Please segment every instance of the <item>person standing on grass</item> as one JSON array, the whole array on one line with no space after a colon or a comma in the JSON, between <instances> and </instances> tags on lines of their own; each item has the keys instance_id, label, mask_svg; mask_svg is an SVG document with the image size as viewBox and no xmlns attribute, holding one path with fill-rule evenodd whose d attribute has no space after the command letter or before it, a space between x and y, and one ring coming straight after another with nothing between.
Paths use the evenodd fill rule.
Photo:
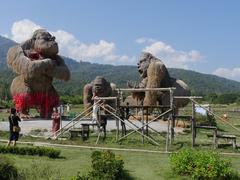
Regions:
<instances>
[{"instance_id":1,"label":"person standing on grass","mask_svg":"<svg viewBox=\"0 0 240 180\"><path fill-rule=\"evenodd\" d=\"M56 133L60 128L60 112L59 114L57 108L54 107L53 110L53 112L51 116L52 120L52 132L54 137L56 137Z\"/></svg>"},{"instance_id":2,"label":"person standing on grass","mask_svg":"<svg viewBox=\"0 0 240 180\"><path fill-rule=\"evenodd\" d=\"M9 140L7 144L8 147L11 143L12 142L13 142L13 146L16 146L16 141L18 141L20 129L19 124L18 122L21 121L21 120L18 115L17 116L16 110L15 108L11 108L11 113L9 117L8 116L9 122L9 129L10 133Z\"/></svg>"},{"instance_id":3,"label":"person standing on grass","mask_svg":"<svg viewBox=\"0 0 240 180\"><path fill-rule=\"evenodd\" d=\"M96 93L94 91L93 94L92 100L94 101L92 115L92 123L94 123L98 122L98 113L99 109L98 100L94 98L97 98L98 97Z\"/></svg>"}]
</instances>

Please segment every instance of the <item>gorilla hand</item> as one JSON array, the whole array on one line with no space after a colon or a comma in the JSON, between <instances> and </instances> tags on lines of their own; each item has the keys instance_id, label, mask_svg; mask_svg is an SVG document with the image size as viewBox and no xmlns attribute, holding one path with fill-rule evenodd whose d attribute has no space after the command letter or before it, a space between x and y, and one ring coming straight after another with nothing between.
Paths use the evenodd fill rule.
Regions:
<instances>
[{"instance_id":1,"label":"gorilla hand","mask_svg":"<svg viewBox=\"0 0 240 180\"><path fill-rule=\"evenodd\" d=\"M56 62L54 62L54 60L48 58L46 59L35 61L31 61L29 65L29 73L33 75L36 74L44 74L50 69L54 68L56 66Z\"/></svg>"},{"instance_id":2,"label":"gorilla hand","mask_svg":"<svg viewBox=\"0 0 240 180\"><path fill-rule=\"evenodd\" d=\"M52 68L48 68L45 73L49 76L52 77L62 80L67 81L70 79L70 72L68 68L65 64L62 58L58 56L57 55L56 59L52 60L53 62L52 61L53 65Z\"/></svg>"}]
</instances>

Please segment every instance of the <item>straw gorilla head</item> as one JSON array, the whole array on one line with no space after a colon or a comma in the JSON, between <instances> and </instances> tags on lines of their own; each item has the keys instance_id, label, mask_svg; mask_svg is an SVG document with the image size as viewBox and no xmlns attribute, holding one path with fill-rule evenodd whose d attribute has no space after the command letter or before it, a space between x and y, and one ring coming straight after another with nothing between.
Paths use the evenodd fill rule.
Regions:
<instances>
[{"instance_id":1,"label":"straw gorilla head","mask_svg":"<svg viewBox=\"0 0 240 180\"><path fill-rule=\"evenodd\" d=\"M35 31L31 39L25 43L25 46L31 46L26 49L32 49L39 53L40 54L44 57L50 57L54 56L58 54L58 45L56 41L55 42L55 37L53 36L47 31L43 29L40 29Z\"/></svg>"},{"instance_id":2,"label":"straw gorilla head","mask_svg":"<svg viewBox=\"0 0 240 180\"><path fill-rule=\"evenodd\" d=\"M58 45L56 41L55 42L55 37L50 34L50 33L45 30L40 29L40 30L35 31L33 35L34 44L33 45L33 49L34 49L39 53L45 57L50 57L57 54L58 52Z\"/></svg>"},{"instance_id":3,"label":"straw gorilla head","mask_svg":"<svg viewBox=\"0 0 240 180\"><path fill-rule=\"evenodd\" d=\"M140 75L142 78L146 78L147 76L147 71L149 66L151 62L151 59L154 57L149 53L142 53L141 57L140 58L138 63L137 64L138 71Z\"/></svg>"},{"instance_id":4,"label":"straw gorilla head","mask_svg":"<svg viewBox=\"0 0 240 180\"><path fill-rule=\"evenodd\" d=\"M110 84L105 78L101 76L97 76L92 82L92 91L94 92L99 96L103 96L111 94L111 88Z\"/></svg>"}]
</instances>

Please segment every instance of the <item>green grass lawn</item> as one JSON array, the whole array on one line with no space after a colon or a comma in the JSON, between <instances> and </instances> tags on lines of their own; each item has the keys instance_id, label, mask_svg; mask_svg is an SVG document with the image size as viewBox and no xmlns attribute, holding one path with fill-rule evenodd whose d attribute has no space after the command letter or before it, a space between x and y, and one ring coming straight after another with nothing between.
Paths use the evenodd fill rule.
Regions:
<instances>
[{"instance_id":1,"label":"green grass lawn","mask_svg":"<svg viewBox=\"0 0 240 180\"><path fill-rule=\"evenodd\" d=\"M61 156L64 158L56 159L50 159L46 157L31 156L7 155L15 160L16 166L20 169L32 169L34 166L34 164L40 167L46 167L52 170L56 175L60 175L65 179L69 179L73 176L77 174L77 172L85 173L89 170L91 162L91 158L90 157L93 150L74 148L57 148L62 150ZM149 153L133 152L126 152L112 151L117 155L121 156L124 161L124 167L134 179L149 179L153 180L164 179L189 179L191 178L173 175L173 172L171 171L168 154ZM232 156L224 156L224 158L230 159L233 165L234 169L240 173L240 158Z\"/></svg>"},{"instance_id":2,"label":"green grass lawn","mask_svg":"<svg viewBox=\"0 0 240 180\"><path fill-rule=\"evenodd\" d=\"M46 157L11 155L7 155L14 159L18 168L23 169L34 169L34 164L49 170L49 169L53 170L52 174L60 175L65 179L69 179L79 171L82 173L86 173L90 167L91 161L90 157L93 150L76 148L62 148L58 147L62 152L61 154L63 158L57 159L50 159ZM125 169L136 179L188 179L188 177L184 177L173 175L170 166L168 154L134 152L118 151L114 151L115 154L119 155L123 158ZM150 134L160 143L160 147L153 145L146 140L144 145L141 142L141 136L136 134L133 135L124 140L120 143L115 143L115 132L113 131L107 133L107 137L104 142L100 140L98 145L95 145L96 138L96 134L91 134L90 138L86 141L83 141L79 138L65 141L61 140L55 141L29 137L30 136L21 137L19 141L43 141L52 143L95 146L104 147L130 148L165 151L165 135L161 136L154 134ZM173 144L169 150L172 151L177 151L187 147L191 147L191 133L188 129L189 133L177 134ZM207 137L207 134L211 134L211 131L202 130L198 130L196 139L197 149L204 149L213 150L212 142L212 138ZM225 146L215 150L218 152L227 152L239 154L238 156L231 156L221 155L221 157L229 159L233 163L233 168L240 173L240 149L234 149L230 146ZM232 112L230 110L238 107L232 105L228 107L225 106L220 108L214 105L213 109L220 117L223 113L228 112L229 117L228 121L232 124L240 124L239 117L240 117L240 113ZM240 143L240 132L217 120L217 125L221 133L230 134L235 134L237 137L237 142ZM78 106L73 106L71 111L77 114L82 111L82 105ZM1 139L8 139L8 132L0 132ZM220 143L227 143L223 139Z\"/></svg>"}]
</instances>

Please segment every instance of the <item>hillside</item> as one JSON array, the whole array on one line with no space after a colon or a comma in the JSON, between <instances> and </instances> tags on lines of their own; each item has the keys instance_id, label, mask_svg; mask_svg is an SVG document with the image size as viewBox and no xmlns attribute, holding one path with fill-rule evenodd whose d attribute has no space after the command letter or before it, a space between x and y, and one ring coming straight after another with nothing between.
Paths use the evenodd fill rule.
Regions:
<instances>
[{"instance_id":1,"label":"hillside","mask_svg":"<svg viewBox=\"0 0 240 180\"><path fill-rule=\"evenodd\" d=\"M183 80L190 86L192 90L195 94L202 95L210 93L215 93L219 94L226 93L233 93L240 92L240 82L239 82L216 76L216 75L205 74L188 70L176 69L172 68L174 69L169 69L170 75L176 78L177 77Z\"/></svg>"},{"instance_id":2,"label":"hillside","mask_svg":"<svg viewBox=\"0 0 240 180\"><path fill-rule=\"evenodd\" d=\"M110 81L116 83L120 87L126 87L127 81L140 81L138 74L136 66L118 66L97 64L81 61L83 62L78 62L70 58L64 57L66 63L69 67L73 76L69 82L55 81L54 83L60 93L60 94L71 95L81 94L83 86L88 82L94 79L97 75L101 75ZM240 92L240 82L235 81L208 74L204 74L192 71L186 70L181 69L169 68L170 75L176 78L181 79L187 83L190 87L192 92L197 95L202 95L215 92L216 93L223 93ZM13 79L14 75L7 67L6 62L6 56L8 48L12 46L16 43L6 38L0 36L0 83L1 81L0 90L0 94L2 94L4 90L6 94L12 79Z\"/></svg>"}]
</instances>

